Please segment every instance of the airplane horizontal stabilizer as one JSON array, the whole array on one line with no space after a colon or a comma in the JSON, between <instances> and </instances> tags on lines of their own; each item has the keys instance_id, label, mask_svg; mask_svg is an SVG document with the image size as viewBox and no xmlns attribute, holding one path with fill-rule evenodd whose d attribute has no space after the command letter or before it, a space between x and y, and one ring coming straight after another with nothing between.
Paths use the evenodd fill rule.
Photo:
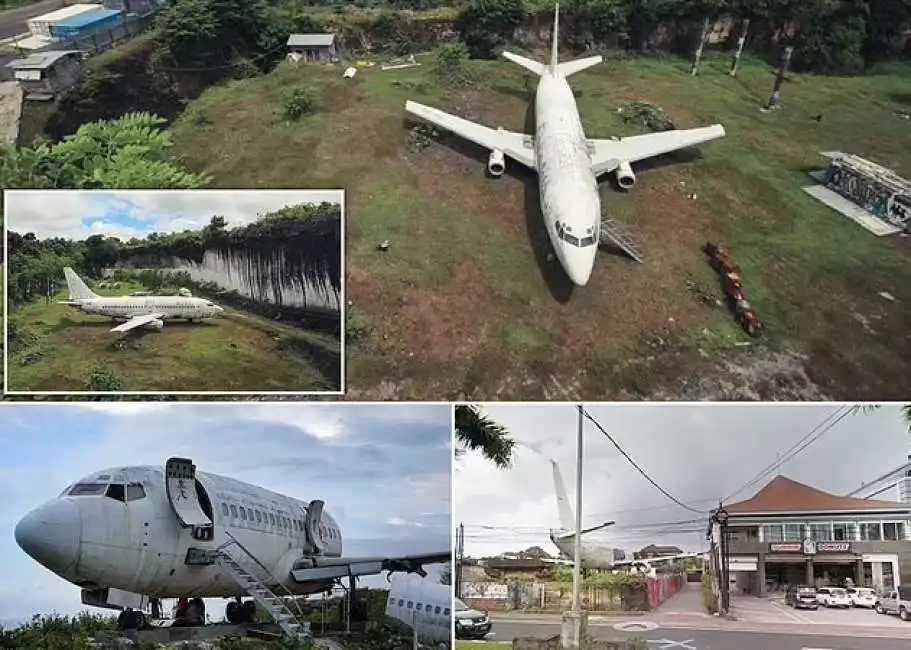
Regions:
<instances>
[{"instance_id":1,"label":"airplane horizontal stabilizer","mask_svg":"<svg viewBox=\"0 0 911 650\"><path fill-rule=\"evenodd\" d=\"M534 74L540 76L544 74L546 68L544 64L509 52L503 51L503 57L525 68Z\"/></svg>"},{"instance_id":2,"label":"airplane horizontal stabilizer","mask_svg":"<svg viewBox=\"0 0 911 650\"><path fill-rule=\"evenodd\" d=\"M557 71L564 77L568 77L578 72L582 71L599 64L604 60L601 55L595 56L557 64Z\"/></svg>"}]
</instances>

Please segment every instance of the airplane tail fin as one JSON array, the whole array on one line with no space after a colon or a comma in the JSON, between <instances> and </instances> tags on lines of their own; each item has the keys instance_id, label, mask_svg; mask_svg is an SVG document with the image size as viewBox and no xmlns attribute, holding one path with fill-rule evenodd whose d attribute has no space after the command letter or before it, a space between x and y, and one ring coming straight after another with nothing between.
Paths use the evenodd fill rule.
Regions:
<instances>
[{"instance_id":1,"label":"airplane tail fin","mask_svg":"<svg viewBox=\"0 0 911 650\"><path fill-rule=\"evenodd\" d=\"M90 290L81 278L69 267L65 267L64 272L69 292L69 301L95 298L100 297Z\"/></svg>"},{"instance_id":2,"label":"airplane tail fin","mask_svg":"<svg viewBox=\"0 0 911 650\"><path fill-rule=\"evenodd\" d=\"M565 530L571 531L575 530L575 523L573 511L569 503L562 477L559 467L555 461L551 460L558 511L561 527Z\"/></svg>"},{"instance_id":3,"label":"airplane tail fin","mask_svg":"<svg viewBox=\"0 0 911 650\"><path fill-rule=\"evenodd\" d=\"M550 65L552 70L556 71L558 67L558 54L559 32L559 2L555 2L555 7L552 40L552 45Z\"/></svg>"}]
</instances>

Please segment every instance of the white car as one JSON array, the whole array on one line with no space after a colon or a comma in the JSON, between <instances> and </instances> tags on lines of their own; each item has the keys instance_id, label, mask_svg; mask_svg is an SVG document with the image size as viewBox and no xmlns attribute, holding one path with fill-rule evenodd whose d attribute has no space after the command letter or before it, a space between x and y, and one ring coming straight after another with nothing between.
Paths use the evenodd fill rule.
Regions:
<instances>
[{"instance_id":1,"label":"white car","mask_svg":"<svg viewBox=\"0 0 911 650\"><path fill-rule=\"evenodd\" d=\"M852 607L861 607L873 609L876 606L877 598L875 591L871 588L858 587L860 588L849 588L846 590Z\"/></svg>"},{"instance_id":2,"label":"white car","mask_svg":"<svg viewBox=\"0 0 911 650\"><path fill-rule=\"evenodd\" d=\"M845 588L834 587L822 587L817 590L817 601L822 605L826 607L842 607L847 608L851 607L851 601Z\"/></svg>"}]
</instances>

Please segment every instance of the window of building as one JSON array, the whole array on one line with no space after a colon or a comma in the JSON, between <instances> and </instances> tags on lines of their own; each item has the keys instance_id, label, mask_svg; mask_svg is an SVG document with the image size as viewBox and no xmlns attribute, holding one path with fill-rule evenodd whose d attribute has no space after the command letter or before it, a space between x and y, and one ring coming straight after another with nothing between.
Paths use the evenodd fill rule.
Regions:
<instances>
[{"instance_id":1,"label":"window of building","mask_svg":"<svg viewBox=\"0 0 911 650\"><path fill-rule=\"evenodd\" d=\"M857 524L853 522L835 522L833 525L833 540L838 541L853 541L857 539Z\"/></svg>"},{"instance_id":2,"label":"window of building","mask_svg":"<svg viewBox=\"0 0 911 650\"><path fill-rule=\"evenodd\" d=\"M784 524L784 541L803 541L806 537L806 524Z\"/></svg>"},{"instance_id":3,"label":"window of building","mask_svg":"<svg viewBox=\"0 0 911 650\"><path fill-rule=\"evenodd\" d=\"M258 510L254 510L257 523L262 523L262 516L260 511Z\"/></svg>"},{"instance_id":4,"label":"window of building","mask_svg":"<svg viewBox=\"0 0 911 650\"><path fill-rule=\"evenodd\" d=\"M808 525L808 538L817 541L829 541L833 540L833 527L832 523L829 522L825 523L813 523Z\"/></svg>"},{"instance_id":5,"label":"window of building","mask_svg":"<svg viewBox=\"0 0 911 650\"><path fill-rule=\"evenodd\" d=\"M242 520L246 521L247 517L245 508L241 506L239 509L241 517Z\"/></svg>"},{"instance_id":6,"label":"window of building","mask_svg":"<svg viewBox=\"0 0 911 650\"><path fill-rule=\"evenodd\" d=\"M231 516L235 518L238 516L237 507L233 504L230 505Z\"/></svg>"},{"instance_id":7,"label":"window of building","mask_svg":"<svg viewBox=\"0 0 911 650\"><path fill-rule=\"evenodd\" d=\"M223 503L221 505L222 507L222 511L224 516L229 516L229 510L227 504Z\"/></svg>"},{"instance_id":8,"label":"window of building","mask_svg":"<svg viewBox=\"0 0 911 650\"><path fill-rule=\"evenodd\" d=\"M269 513L269 521L272 526L275 526L276 524L275 517L273 513Z\"/></svg>"},{"instance_id":9,"label":"window of building","mask_svg":"<svg viewBox=\"0 0 911 650\"><path fill-rule=\"evenodd\" d=\"M780 542L784 540L783 533L783 526L779 525L763 525L763 530L764 542Z\"/></svg>"},{"instance_id":10,"label":"window of building","mask_svg":"<svg viewBox=\"0 0 911 650\"><path fill-rule=\"evenodd\" d=\"M883 540L905 540L905 530L903 522L883 522Z\"/></svg>"},{"instance_id":11,"label":"window of building","mask_svg":"<svg viewBox=\"0 0 911 650\"><path fill-rule=\"evenodd\" d=\"M882 527L880 522L862 522L860 525L860 539L864 541L878 541L882 540Z\"/></svg>"}]
</instances>

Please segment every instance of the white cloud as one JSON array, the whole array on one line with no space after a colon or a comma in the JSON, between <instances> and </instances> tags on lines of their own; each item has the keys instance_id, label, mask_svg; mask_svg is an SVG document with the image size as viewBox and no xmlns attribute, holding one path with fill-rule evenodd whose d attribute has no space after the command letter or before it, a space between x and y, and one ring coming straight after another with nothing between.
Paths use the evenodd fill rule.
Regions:
<instances>
[{"instance_id":1,"label":"white cloud","mask_svg":"<svg viewBox=\"0 0 911 650\"><path fill-rule=\"evenodd\" d=\"M285 206L307 202L341 202L341 192L330 190L181 190L156 191L136 190L109 191L62 190L9 190L4 193L6 222L9 229L20 233L33 232L40 238L61 237L79 240L97 233L126 239L147 234L152 231L173 232L203 227L216 215L224 216L229 225L235 226L252 222L262 213L273 211ZM112 214L127 214L131 219L142 223L145 228L115 223ZM84 219L93 219L87 227Z\"/></svg>"},{"instance_id":2,"label":"white cloud","mask_svg":"<svg viewBox=\"0 0 911 650\"><path fill-rule=\"evenodd\" d=\"M393 517L387 520L387 524L395 526L404 526L409 525L408 521L400 517Z\"/></svg>"}]
</instances>

